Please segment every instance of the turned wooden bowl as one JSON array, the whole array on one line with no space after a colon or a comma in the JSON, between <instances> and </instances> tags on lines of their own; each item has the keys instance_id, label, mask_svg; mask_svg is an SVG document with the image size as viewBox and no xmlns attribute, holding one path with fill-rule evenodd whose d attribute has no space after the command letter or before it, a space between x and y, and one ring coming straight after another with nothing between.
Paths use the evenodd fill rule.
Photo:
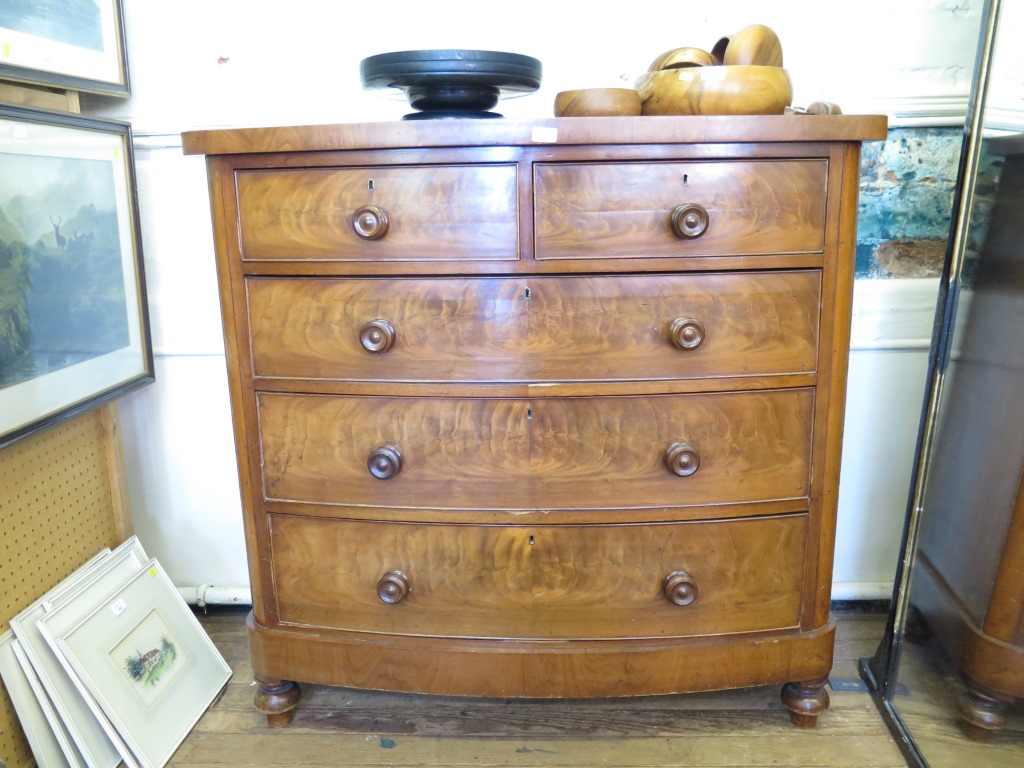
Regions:
<instances>
[{"instance_id":1,"label":"turned wooden bowl","mask_svg":"<svg viewBox=\"0 0 1024 768\"><path fill-rule=\"evenodd\" d=\"M652 72L662 70L686 67L719 65L723 62L709 52L698 48L686 47L673 49L665 52L655 59L647 69Z\"/></svg>"},{"instance_id":2,"label":"turned wooden bowl","mask_svg":"<svg viewBox=\"0 0 1024 768\"><path fill-rule=\"evenodd\" d=\"M759 115L782 114L792 101L792 85L786 70L772 66L723 65L707 67L695 67L647 72L637 79L636 86L641 102L641 115L719 115L738 114Z\"/></svg>"},{"instance_id":3,"label":"turned wooden bowl","mask_svg":"<svg viewBox=\"0 0 1024 768\"><path fill-rule=\"evenodd\" d=\"M641 114L640 96L635 89L619 88L593 88L587 89L564 91L556 95L554 106L555 117L625 116L637 116Z\"/></svg>"}]
</instances>

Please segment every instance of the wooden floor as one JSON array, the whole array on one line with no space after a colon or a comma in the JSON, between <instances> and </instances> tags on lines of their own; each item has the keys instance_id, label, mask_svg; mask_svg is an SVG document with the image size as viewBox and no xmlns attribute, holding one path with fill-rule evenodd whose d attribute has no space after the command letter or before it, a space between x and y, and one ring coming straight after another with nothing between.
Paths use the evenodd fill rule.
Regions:
<instances>
[{"instance_id":1,"label":"wooden floor","mask_svg":"<svg viewBox=\"0 0 1024 768\"><path fill-rule=\"evenodd\" d=\"M779 687L625 700L545 701L484 700L370 692L306 685L292 726L272 730L254 709L243 616L240 612L205 616L203 624L235 672L222 697L210 708L172 758L171 766L271 766L278 768L297 766L516 766L520 768L619 766L632 768L666 766L749 768L807 766L866 768L906 765L867 692L832 690L832 707L814 730L795 729L778 699ZM882 634L885 617L875 614L849 614L840 616L833 681L836 689L858 680L856 660L873 653Z\"/></svg>"}]
</instances>

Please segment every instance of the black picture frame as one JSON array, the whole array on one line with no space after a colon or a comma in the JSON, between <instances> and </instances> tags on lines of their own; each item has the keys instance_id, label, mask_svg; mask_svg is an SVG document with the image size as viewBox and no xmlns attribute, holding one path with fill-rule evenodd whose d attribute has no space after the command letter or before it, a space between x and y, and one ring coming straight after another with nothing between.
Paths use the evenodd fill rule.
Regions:
<instances>
[{"instance_id":1,"label":"black picture frame","mask_svg":"<svg viewBox=\"0 0 1024 768\"><path fill-rule=\"evenodd\" d=\"M137 202L131 128L128 123L32 109L0 105L0 448L119 397L155 380Z\"/></svg>"},{"instance_id":2,"label":"black picture frame","mask_svg":"<svg viewBox=\"0 0 1024 768\"><path fill-rule=\"evenodd\" d=\"M131 96L121 0L23 0L0 0L0 79L36 85L122 97Z\"/></svg>"}]
</instances>

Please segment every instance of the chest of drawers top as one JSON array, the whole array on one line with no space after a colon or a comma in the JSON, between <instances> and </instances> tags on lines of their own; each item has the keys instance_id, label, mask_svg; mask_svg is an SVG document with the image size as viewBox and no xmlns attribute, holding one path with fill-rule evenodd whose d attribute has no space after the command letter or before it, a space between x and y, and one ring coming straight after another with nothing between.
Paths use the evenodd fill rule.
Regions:
<instances>
[{"instance_id":1,"label":"chest of drawers top","mask_svg":"<svg viewBox=\"0 0 1024 768\"><path fill-rule=\"evenodd\" d=\"M413 268L419 273L526 273L653 271L666 268L666 261L684 259L674 269L741 268L819 266L836 210L827 203L840 196L830 169L845 145L884 136L885 118L832 116L780 116L730 118L617 118L425 122L245 129L184 133L185 152L209 155L212 178L229 176L233 199L224 199L225 213L238 222L237 242L228 244L249 274L400 274Z\"/></svg>"}]
</instances>

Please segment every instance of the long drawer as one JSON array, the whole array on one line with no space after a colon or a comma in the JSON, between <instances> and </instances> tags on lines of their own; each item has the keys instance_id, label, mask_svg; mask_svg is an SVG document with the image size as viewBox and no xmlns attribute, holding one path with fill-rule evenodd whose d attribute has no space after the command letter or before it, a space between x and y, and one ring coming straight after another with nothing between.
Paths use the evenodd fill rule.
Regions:
<instances>
[{"instance_id":1,"label":"long drawer","mask_svg":"<svg viewBox=\"0 0 1024 768\"><path fill-rule=\"evenodd\" d=\"M820 253L824 246L828 162L822 159L664 162L634 162L539 164L535 167L535 237L537 259L636 258L799 253Z\"/></svg>"},{"instance_id":2,"label":"long drawer","mask_svg":"<svg viewBox=\"0 0 1024 768\"><path fill-rule=\"evenodd\" d=\"M655 380L812 372L816 368L821 286L818 270L769 272L580 277L361 279L249 278L247 284L254 375L258 376L359 381L546 381Z\"/></svg>"},{"instance_id":3,"label":"long drawer","mask_svg":"<svg viewBox=\"0 0 1024 768\"><path fill-rule=\"evenodd\" d=\"M507 527L359 522L274 515L270 523L279 618L282 623L386 634L496 638L656 638L758 631L796 626L799 615L807 516L799 514L770 518L648 525Z\"/></svg>"},{"instance_id":4,"label":"long drawer","mask_svg":"<svg viewBox=\"0 0 1024 768\"><path fill-rule=\"evenodd\" d=\"M344 396L259 393L258 402L265 499L386 508L496 510L655 508L802 498L808 495L814 392L810 388L710 394L517 399Z\"/></svg>"},{"instance_id":5,"label":"long drawer","mask_svg":"<svg viewBox=\"0 0 1024 768\"><path fill-rule=\"evenodd\" d=\"M396 261L467 260L515 260L519 255L516 165L491 165L276 169L237 172L237 190L242 257L246 260Z\"/></svg>"}]
</instances>

